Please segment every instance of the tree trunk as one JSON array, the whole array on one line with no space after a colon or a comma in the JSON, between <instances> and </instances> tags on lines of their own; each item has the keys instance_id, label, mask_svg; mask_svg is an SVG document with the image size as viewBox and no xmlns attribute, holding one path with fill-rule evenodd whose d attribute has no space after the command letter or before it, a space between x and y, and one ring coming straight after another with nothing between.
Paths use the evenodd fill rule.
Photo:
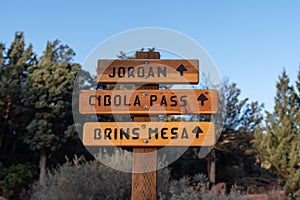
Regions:
<instances>
[{"instance_id":1,"label":"tree trunk","mask_svg":"<svg viewBox=\"0 0 300 200\"><path fill-rule=\"evenodd\" d=\"M0 150L2 148L3 144L3 139L5 134L4 131L0 134Z\"/></svg>"},{"instance_id":2,"label":"tree trunk","mask_svg":"<svg viewBox=\"0 0 300 200\"><path fill-rule=\"evenodd\" d=\"M207 165L208 165L207 167L209 179L209 182L213 185L214 185L216 180L215 179L215 160L216 160L215 158L216 156L214 148L210 153L207 158Z\"/></svg>"},{"instance_id":3,"label":"tree trunk","mask_svg":"<svg viewBox=\"0 0 300 200\"><path fill-rule=\"evenodd\" d=\"M45 151L42 150L40 154L39 169L40 167L39 183L41 185L45 185L46 181L46 165L47 157Z\"/></svg>"}]
</instances>

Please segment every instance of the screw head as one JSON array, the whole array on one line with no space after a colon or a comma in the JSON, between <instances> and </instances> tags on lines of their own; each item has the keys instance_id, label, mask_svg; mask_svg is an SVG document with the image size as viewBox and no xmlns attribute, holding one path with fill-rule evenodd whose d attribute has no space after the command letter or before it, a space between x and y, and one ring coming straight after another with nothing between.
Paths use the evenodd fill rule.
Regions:
<instances>
[{"instance_id":1,"label":"screw head","mask_svg":"<svg viewBox=\"0 0 300 200\"><path fill-rule=\"evenodd\" d=\"M143 124L142 127L144 130L146 127L146 125Z\"/></svg>"},{"instance_id":2,"label":"screw head","mask_svg":"<svg viewBox=\"0 0 300 200\"><path fill-rule=\"evenodd\" d=\"M149 142L148 139L144 139L144 143L148 143Z\"/></svg>"},{"instance_id":3,"label":"screw head","mask_svg":"<svg viewBox=\"0 0 300 200\"><path fill-rule=\"evenodd\" d=\"M145 92L144 91L143 96L148 96L148 94L149 93Z\"/></svg>"},{"instance_id":4,"label":"screw head","mask_svg":"<svg viewBox=\"0 0 300 200\"><path fill-rule=\"evenodd\" d=\"M147 109L148 107L149 106L145 105L144 104L143 109Z\"/></svg>"},{"instance_id":5,"label":"screw head","mask_svg":"<svg viewBox=\"0 0 300 200\"><path fill-rule=\"evenodd\" d=\"M149 61L145 61L145 64L149 64Z\"/></svg>"}]
</instances>

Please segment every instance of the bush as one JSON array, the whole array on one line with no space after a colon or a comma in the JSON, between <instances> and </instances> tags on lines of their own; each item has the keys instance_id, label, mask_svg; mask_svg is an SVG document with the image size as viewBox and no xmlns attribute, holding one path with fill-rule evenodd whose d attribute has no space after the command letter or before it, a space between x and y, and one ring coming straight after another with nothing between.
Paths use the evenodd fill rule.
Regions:
<instances>
[{"instance_id":1,"label":"bush","mask_svg":"<svg viewBox=\"0 0 300 200\"><path fill-rule=\"evenodd\" d=\"M175 180L171 181L171 184L169 190L169 196L164 195L166 194L159 193L158 196L160 200L187 200L185 199L194 200L238 200L243 199L242 196L235 186L231 189L230 194L226 194L225 189L225 188L218 192L213 191L209 190L207 179L204 174L198 174L192 178L187 176L185 176L178 181Z\"/></svg>"},{"instance_id":2,"label":"bush","mask_svg":"<svg viewBox=\"0 0 300 200\"><path fill-rule=\"evenodd\" d=\"M37 178L37 169L34 167L21 164L12 165L8 167L5 167L1 162L0 164L0 194L9 199L15 199L19 197L15 196L18 194L29 185Z\"/></svg>"},{"instance_id":3,"label":"bush","mask_svg":"<svg viewBox=\"0 0 300 200\"><path fill-rule=\"evenodd\" d=\"M68 162L60 166L54 171L50 173L46 185L42 186L37 183L33 186L32 190L31 199L36 200L62 200L60 199L69 200L78 200L85 199L83 200L112 199L131 199L131 174L113 169L104 165L97 160L80 164L79 160L76 159L72 162L68 161ZM128 161L132 160L131 153L125 151L117 150L112 154L105 152L101 152L98 157L99 160L103 160L116 168L122 166L130 170L131 166ZM168 188L170 173L169 169L163 169L158 171L158 191L165 193Z\"/></svg>"},{"instance_id":4,"label":"bush","mask_svg":"<svg viewBox=\"0 0 300 200\"><path fill-rule=\"evenodd\" d=\"M33 189L32 199L41 200L46 200L50 199L55 200L62 200L60 199L69 200L74 200L89 199L93 200L100 199L119 199L128 196L127 194L130 193L130 174L117 171L110 168L106 167L97 161L93 161L82 165L76 164L74 166L72 162L68 162L59 167L57 170L50 174L45 186L43 186L36 184Z\"/></svg>"},{"instance_id":5,"label":"bush","mask_svg":"<svg viewBox=\"0 0 300 200\"><path fill-rule=\"evenodd\" d=\"M98 161L93 161L80 164L79 160L77 158L72 162L68 162L60 166L50 174L45 187L37 184L33 186L31 197L32 200L82 200L115 199L131 199L131 173L127 173L112 169L104 165ZM207 183L207 177L200 173L192 178L186 177L179 180L170 180L170 171L167 167L157 171L157 189L158 199L163 200L178 200L192 199L190 200L207 199L221 199L233 200L240 199L239 192L233 191L230 195L226 195L224 191L217 196L212 192L208 190ZM121 166L131 168L130 162L132 158L129 152L117 150L112 154L105 152L99 154L98 159L103 160L116 168ZM158 162L158 166L164 163L164 159Z\"/></svg>"}]
</instances>

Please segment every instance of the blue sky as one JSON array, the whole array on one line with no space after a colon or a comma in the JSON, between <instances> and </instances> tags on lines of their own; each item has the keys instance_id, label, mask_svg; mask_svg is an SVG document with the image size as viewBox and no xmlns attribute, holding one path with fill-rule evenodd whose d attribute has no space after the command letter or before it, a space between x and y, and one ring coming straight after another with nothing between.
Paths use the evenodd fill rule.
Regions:
<instances>
[{"instance_id":1,"label":"blue sky","mask_svg":"<svg viewBox=\"0 0 300 200\"><path fill-rule=\"evenodd\" d=\"M230 81L236 82L242 91L242 96L264 103L267 110L272 110L274 96L276 91L275 86L278 76L285 67L293 83L296 78L299 69L300 55L300 0L278 1L247 1L229 1L203 1L199 0L191 1L174 1L169 0L161 1L90 1L60 1L56 0L48 1L11 1L1 2L1 12L0 41L9 45L16 31L21 31L25 33L27 43L33 43L36 52L40 55L48 40L58 39L72 47L77 54L75 58L77 62L82 63L92 49L101 42L111 36L120 32L135 28L148 27L159 27L172 29L184 33L195 40L206 49L224 77L228 77Z\"/></svg>"}]
</instances>

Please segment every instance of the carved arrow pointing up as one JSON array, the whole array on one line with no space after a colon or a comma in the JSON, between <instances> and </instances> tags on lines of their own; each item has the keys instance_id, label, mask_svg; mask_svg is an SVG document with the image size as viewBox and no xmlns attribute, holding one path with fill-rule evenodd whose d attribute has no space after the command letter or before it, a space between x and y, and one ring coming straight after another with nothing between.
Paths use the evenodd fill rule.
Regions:
<instances>
[{"instance_id":1,"label":"carved arrow pointing up","mask_svg":"<svg viewBox=\"0 0 300 200\"><path fill-rule=\"evenodd\" d=\"M196 100L201 101L201 106L204 106L204 102L208 100L208 99L202 92L201 94L198 98L198 99Z\"/></svg>"},{"instance_id":2,"label":"carved arrow pointing up","mask_svg":"<svg viewBox=\"0 0 300 200\"><path fill-rule=\"evenodd\" d=\"M180 73L180 76L183 76L183 72L188 70L183 66L185 65L181 64L176 70L177 71Z\"/></svg>"},{"instance_id":3,"label":"carved arrow pointing up","mask_svg":"<svg viewBox=\"0 0 300 200\"><path fill-rule=\"evenodd\" d=\"M197 126L193 129L192 133L195 133L196 134L196 138L199 138L199 134L203 133L203 130L198 126Z\"/></svg>"}]
</instances>

